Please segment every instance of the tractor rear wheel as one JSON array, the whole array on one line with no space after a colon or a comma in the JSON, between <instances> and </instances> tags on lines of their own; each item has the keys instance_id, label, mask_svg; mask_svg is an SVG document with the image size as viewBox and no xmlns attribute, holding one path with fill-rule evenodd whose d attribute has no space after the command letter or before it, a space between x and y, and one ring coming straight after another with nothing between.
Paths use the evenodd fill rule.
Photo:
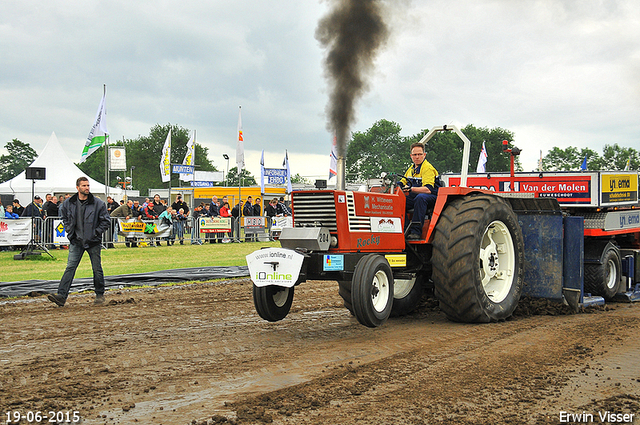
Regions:
<instances>
[{"instance_id":1,"label":"tractor rear wheel","mask_svg":"<svg viewBox=\"0 0 640 425\"><path fill-rule=\"evenodd\" d=\"M524 270L524 240L516 215L505 200L496 196L484 194L474 194L453 200L440 216L434 232L432 263L435 294L440 303L440 307L452 321L481 323L500 321L510 317L517 306L523 288Z\"/></svg>"},{"instance_id":2,"label":"tractor rear wheel","mask_svg":"<svg viewBox=\"0 0 640 425\"><path fill-rule=\"evenodd\" d=\"M421 274L415 274L409 279L402 279L394 278L394 297L391 314L391 317L405 316L415 310L421 301L424 293L424 276Z\"/></svg>"},{"instance_id":3,"label":"tractor rear wheel","mask_svg":"<svg viewBox=\"0 0 640 425\"><path fill-rule=\"evenodd\" d=\"M353 309L351 301L351 291L352 281L338 281L339 287L339 294L343 300L345 308L347 308L353 316Z\"/></svg>"},{"instance_id":4,"label":"tractor rear wheel","mask_svg":"<svg viewBox=\"0 0 640 425\"><path fill-rule=\"evenodd\" d=\"M256 310L260 317L268 321L274 322L284 319L291 309L294 293L294 287L290 288L272 285L260 287L253 285L253 299Z\"/></svg>"},{"instance_id":5,"label":"tractor rear wheel","mask_svg":"<svg viewBox=\"0 0 640 425\"><path fill-rule=\"evenodd\" d=\"M394 282L392 270L388 262L383 256L375 254L370 254L361 258L358 262L355 269L352 282L351 293L351 301L354 315L360 323L368 327L376 327L382 325L388 318L391 312L393 300L393 284Z\"/></svg>"},{"instance_id":6,"label":"tractor rear wheel","mask_svg":"<svg viewBox=\"0 0 640 425\"><path fill-rule=\"evenodd\" d=\"M618 290L622 269L620 255L619 251L615 245L609 243L604 247L599 264L584 264L584 291L593 295L600 295L608 301L614 298Z\"/></svg>"}]
</instances>

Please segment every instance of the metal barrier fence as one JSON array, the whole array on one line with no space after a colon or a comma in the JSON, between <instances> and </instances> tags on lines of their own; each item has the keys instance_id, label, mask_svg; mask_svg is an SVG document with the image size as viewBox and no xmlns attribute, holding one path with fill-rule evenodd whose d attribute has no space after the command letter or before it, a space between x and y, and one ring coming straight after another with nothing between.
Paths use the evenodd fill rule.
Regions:
<instances>
[{"instance_id":1,"label":"metal barrier fence","mask_svg":"<svg viewBox=\"0 0 640 425\"><path fill-rule=\"evenodd\" d=\"M264 217L264 226L242 225L241 220L231 217L231 232L203 232L198 218L189 217L183 221L174 221L169 236L165 237L149 237L139 238L127 237L118 234L119 227L118 218L111 217L110 228L103 234L102 241L104 248L113 248L116 244L130 247L169 244L192 244L242 242L274 240L278 236L280 228L276 232L272 232L276 223L268 217ZM31 241L44 246L49 249L53 249L68 246L68 242L61 217L48 217L44 219L34 216L31 227ZM16 248L24 245L20 244L13 247Z\"/></svg>"}]
</instances>

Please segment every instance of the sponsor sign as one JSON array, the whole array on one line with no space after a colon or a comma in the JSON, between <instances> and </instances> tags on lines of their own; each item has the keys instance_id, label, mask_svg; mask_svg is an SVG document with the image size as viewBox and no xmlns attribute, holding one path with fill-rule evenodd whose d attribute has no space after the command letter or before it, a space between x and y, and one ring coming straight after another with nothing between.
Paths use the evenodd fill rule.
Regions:
<instances>
[{"instance_id":1,"label":"sponsor sign","mask_svg":"<svg viewBox=\"0 0 640 425\"><path fill-rule=\"evenodd\" d=\"M323 271L340 271L344 270L344 255L324 255L323 264Z\"/></svg>"},{"instance_id":2,"label":"sponsor sign","mask_svg":"<svg viewBox=\"0 0 640 425\"><path fill-rule=\"evenodd\" d=\"M371 194L361 196L356 197L356 214L359 216L390 216L394 215L394 197Z\"/></svg>"},{"instance_id":3,"label":"sponsor sign","mask_svg":"<svg viewBox=\"0 0 640 425\"><path fill-rule=\"evenodd\" d=\"M213 182L203 181L190 181L190 186L192 187L196 187L200 188L205 187L214 187L214 183Z\"/></svg>"},{"instance_id":4,"label":"sponsor sign","mask_svg":"<svg viewBox=\"0 0 640 425\"><path fill-rule=\"evenodd\" d=\"M55 219L57 220L53 220L53 242L56 244L68 245L69 243L63 221L59 219Z\"/></svg>"},{"instance_id":5,"label":"sponsor sign","mask_svg":"<svg viewBox=\"0 0 640 425\"><path fill-rule=\"evenodd\" d=\"M268 248L256 251L246 256L246 259L250 274L251 279L256 286L261 287L273 285L285 287L293 287L298 279L304 258L302 254L292 250L281 248Z\"/></svg>"},{"instance_id":6,"label":"sponsor sign","mask_svg":"<svg viewBox=\"0 0 640 425\"><path fill-rule=\"evenodd\" d=\"M601 177L602 199L603 204L609 203L634 202L638 200L638 178L636 173L631 174L602 174Z\"/></svg>"},{"instance_id":7,"label":"sponsor sign","mask_svg":"<svg viewBox=\"0 0 640 425\"><path fill-rule=\"evenodd\" d=\"M162 222L162 220L144 221L133 219L126 220L118 218L119 230L118 234L123 236L140 238L157 237L169 237L172 229L171 225Z\"/></svg>"},{"instance_id":8,"label":"sponsor sign","mask_svg":"<svg viewBox=\"0 0 640 425\"><path fill-rule=\"evenodd\" d=\"M109 169L112 171L126 171L127 168L126 163L126 150L122 147L109 147Z\"/></svg>"},{"instance_id":9,"label":"sponsor sign","mask_svg":"<svg viewBox=\"0 0 640 425\"><path fill-rule=\"evenodd\" d=\"M286 184L287 170L285 169L280 169L264 168L264 176L266 180L266 184L275 185L282 185Z\"/></svg>"},{"instance_id":10,"label":"sponsor sign","mask_svg":"<svg viewBox=\"0 0 640 425\"><path fill-rule=\"evenodd\" d=\"M406 267L406 255L404 254L386 254L385 257L391 267Z\"/></svg>"},{"instance_id":11,"label":"sponsor sign","mask_svg":"<svg viewBox=\"0 0 640 425\"><path fill-rule=\"evenodd\" d=\"M245 234L250 234L263 233L265 229L266 225L266 216L244 216L243 219L243 223Z\"/></svg>"},{"instance_id":12,"label":"sponsor sign","mask_svg":"<svg viewBox=\"0 0 640 425\"><path fill-rule=\"evenodd\" d=\"M187 174L193 174L195 169L196 168L192 165L178 164L173 164L172 169L172 173Z\"/></svg>"},{"instance_id":13,"label":"sponsor sign","mask_svg":"<svg viewBox=\"0 0 640 425\"><path fill-rule=\"evenodd\" d=\"M372 232L389 233L403 233L401 221L399 217L370 217L371 223L371 228Z\"/></svg>"},{"instance_id":14,"label":"sponsor sign","mask_svg":"<svg viewBox=\"0 0 640 425\"><path fill-rule=\"evenodd\" d=\"M199 224L200 232L205 233L210 233L231 232L231 217L199 217Z\"/></svg>"},{"instance_id":15,"label":"sponsor sign","mask_svg":"<svg viewBox=\"0 0 640 425\"><path fill-rule=\"evenodd\" d=\"M21 245L26 245L29 243L31 236L31 219L25 219L0 219L0 246Z\"/></svg>"},{"instance_id":16,"label":"sponsor sign","mask_svg":"<svg viewBox=\"0 0 640 425\"><path fill-rule=\"evenodd\" d=\"M640 228L640 210L629 210L625 211L616 211L608 212L605 218L604 229L608 231L613 230L631 229Z\"/></svg>"}]
</instances>

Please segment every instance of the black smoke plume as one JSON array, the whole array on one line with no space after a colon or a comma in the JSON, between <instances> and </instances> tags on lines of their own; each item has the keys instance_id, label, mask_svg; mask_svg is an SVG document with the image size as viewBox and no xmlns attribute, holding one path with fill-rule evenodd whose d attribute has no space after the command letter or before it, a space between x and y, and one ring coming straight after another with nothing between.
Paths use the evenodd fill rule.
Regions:
<instances>
[{"instance_id":1,"label":"black smoke plume","mask_svg":"<svg viewBox=\"0 0 640 425\"><path fill-rule=\"evenodd\" d=\"M355 103L368 89L367 79L372 70L376 53L388 38L388 29L383 18L384 11L380 0L330 0L331 10L320 21L316 30L316 38L327 51L325 62L325 76L329 83L330 97L327 109L329 130L336 133L338 157L345 157L350 125L355 121Z\"/></svg>"}]
</instances>

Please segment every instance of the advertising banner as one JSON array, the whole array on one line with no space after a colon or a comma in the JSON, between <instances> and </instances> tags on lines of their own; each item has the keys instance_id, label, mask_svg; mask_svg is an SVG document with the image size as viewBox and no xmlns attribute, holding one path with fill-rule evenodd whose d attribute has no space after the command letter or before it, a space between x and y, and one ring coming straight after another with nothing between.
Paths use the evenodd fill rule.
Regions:
<instances>
[{"instance_id":1,"label":"advertising banner","mask_svg":"<svg viewBox=\"0 0 640 425\"><path fill-rule=\"evenodd\" d=\"M56 244L68 245L69 241L67 237L65 228L62 220L58 219L53 220L53 242Z\"/></svg>"},{"instance_id":2,"label":"advertising banner","mask_svg":"<svg viewBox=\"0 0 640 425\"><path fill-rule=\"evenodd\" d=\"M134 219L125 220L123 219L118 219L119 229L118 234L123 236L140 238L163 237L169 237L173 226L161 220L142 221Z\"/></svg>"},{"instance_id":3,"label":"advertising banner","mask_svg":"<svg viewBox=\"0 0 640 425\"><path fill-rule=\"evenodd\" d=\"M212 233L231 232L231 217L199 217L199 224L200 232L205 233Z\"/></svg>"},{"instance_id":4,"label":"advertising banner","mask_svg":"<svg viewBox=\"0 0 640 425\"><path fill-rule=\"evenodd\" d=\"M24 218L26 219L0 219L0 246L21 245L26 245L29 243L31 236L31 219Z\"/></svg>"},{"instance_id":5,"label":"advertising banner","mask_svg":"<svg viewBox=\"0 0 640 425\"><path fill-rule=\"evenodd\" d=\"M266 223L266 217L262 216L244 216L243 219L243 225L245 230L245 234L251 234L262 233L265 231Z\"/></svg>"}]
</instances>

